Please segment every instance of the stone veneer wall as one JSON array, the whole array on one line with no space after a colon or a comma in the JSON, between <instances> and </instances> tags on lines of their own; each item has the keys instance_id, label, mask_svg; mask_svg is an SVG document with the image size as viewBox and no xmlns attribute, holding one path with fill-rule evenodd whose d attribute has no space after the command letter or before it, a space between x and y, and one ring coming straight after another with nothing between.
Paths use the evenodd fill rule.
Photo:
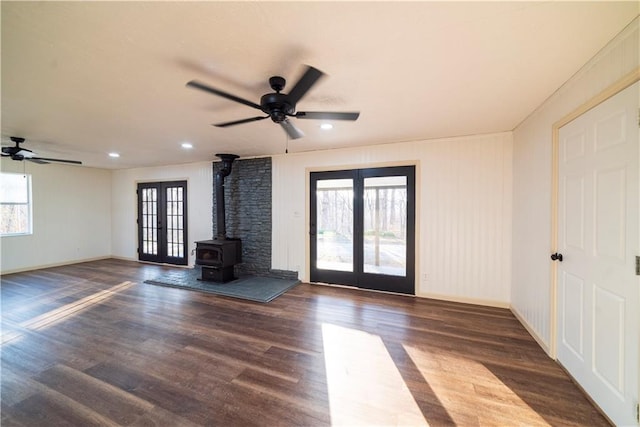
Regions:
<instances>
[{"instance_id":1,"label":"stone veneer wall","mask_svg":"<svg viewBox=\"0 0 640 427\"><path fill-rule=\"evenodd\" d=\"M242 239L242 263L235 266L236 275L252 275L276 277L288 279L298 279L298 272L271 269L272 231L272 163L270 157L253 159L237 160L233 162L231 174L225 178L226 231L228 237L238 238ZM215 175L222 166L222 162L213 162L214 187L212 219L213 217L213 236L217 235L215 185Z\"/></svg>"}]
</instances>

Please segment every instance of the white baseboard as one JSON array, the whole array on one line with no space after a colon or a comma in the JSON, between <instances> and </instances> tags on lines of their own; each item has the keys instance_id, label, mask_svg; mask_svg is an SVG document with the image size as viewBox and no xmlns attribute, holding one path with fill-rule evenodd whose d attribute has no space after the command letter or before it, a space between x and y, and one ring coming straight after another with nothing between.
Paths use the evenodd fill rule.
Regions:
<instances>
[{"instance_id":1,"label":"white baseboard","mask_svg":"<svg viewBox=\"0 0 640 427\"><path fill-rule=\"evenodd\" d=\"M513 314L516 318L533 338L545 352L549 357L553 358L550 351L550 347L538 334L528 323L522 315L518 311L515 307L511 306L509 308Z\"/></svg>"},{"instance_id":2,"label":"white baseboard","mask_svg":"<svg viewBox=\"0 0 640 427\"><path fill-rule=\"evenodd\" d=\"M139 261L137 258L131 257L118 256L112 255L110 258L119 260L128 261L138 262Z\"/></svg>"},{"instance_id":3,"label":"white baseboard","mask_svg":"<svg viewBox=\"0 0 640 427\"><path fill-rule=\"evenodd\" d=\"M110 256L103 256L101 257L86 258L66 261L55 263L39 265L20 268L16 269L6 270L1 270L0 275L4 275L9 274L22 272L38 270L42 269L55 267L76 264L86 262L102 260L113 258Z\"/></svg>"},{"instance_id":4,"label":"white baseboard","mask_svg":"<svg viewBox=\"0 0 640 427\"><path fill-rule=\"evenodd\" d=\"M146 261L138 260L140 259L132 257L116 256L114 255L109 258L120 260L136 262L139 263L155 265L167 266L181 268L186 268L190 269L195 268L195 264L179 265Z\"/></svg>"},{"instance_id":5,"label":"white baseboard","mask_svg":"<svg viewBox=\"0 0 640 427\"><path fill-rule=\"evenodd\" d=\"M352 286L335 284L331 284L319 282L304 282L314 285L328 286L348 289L391 294L396 295L421 298L441 300L444 301L455 302L478 305L509 309L510 307L509 303L500 301L471 298L453 296L438 294L423 293L415 295L404 294L386 291L382 291L356 287Z\"/></svg>"},{"instance_id":6,"label":"white baseboard","mask_svg":"<svg viewBox=\"0 0 640 427\"><path fill-rule=\"evenodd\" d=\"M145 261L134 259L130 261L132 261L137 262L142 264L146 264L162 266L174 267L176 268L191 269L195 268L195 265L188 265L190 264L184 265L180 265L164 263L153 262L149 261Z\"/></svg>"},{"instance_id":7,"label":"white baseboard","mask_svg":"<svg viewBox=\"0 0 640 427\"><path fill-rule=\"evenodd\" d=\"M492 300L473 298L455 296L439 294L426 293L422 293L416 296L420 297L427 298L445 301L454 302L486 306L500 308L510 308L510 304L507 302Z\"/></svg>"},{"instance_id":8,"label":"white baseboard","mask_svg":"<svg viewBox=\"0 0 640 427\"><path fill-rule=\"evenodd\" d=\"M117 256L105 256L101 257L87 258L56 263L41 265L27 267L3 271L0 271L0 275L10 274L37 270L81 263L108 259L112 259L158 265L164 265L181 268L194 268L194 265L178 265L157 263L141 261L136 258Z\"/></svg>"}]
</instances>

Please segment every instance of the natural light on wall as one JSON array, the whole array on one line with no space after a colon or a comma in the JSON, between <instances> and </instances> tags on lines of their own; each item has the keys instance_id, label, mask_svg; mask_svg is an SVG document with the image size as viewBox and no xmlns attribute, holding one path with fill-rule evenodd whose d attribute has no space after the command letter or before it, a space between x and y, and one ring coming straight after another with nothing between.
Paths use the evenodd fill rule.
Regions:
<instances>
[{"instance_id":1,"label":"natural light on wall","mask_svg":"<svg viewBox=\"0 0 640 427\"><path fill-rule=\"evenodd\" d=\"M3 173L0 173L0 235L4 236L32 234L32 227L31 182L31 175L26 174L8 173Z\"/></svg>"},{"instance_id":2,"label":"natural light on wall","mask_svg":"<svg viewBox=\"0 0 640 427\"><path fill-rule=\"evenodd\" d=\"M331 420L333 426L360 425L400 425L423 426L428 425L410 391L406 385L380 337L358 330L322 323L323 344Z\"/></svg>"}]
</instances>

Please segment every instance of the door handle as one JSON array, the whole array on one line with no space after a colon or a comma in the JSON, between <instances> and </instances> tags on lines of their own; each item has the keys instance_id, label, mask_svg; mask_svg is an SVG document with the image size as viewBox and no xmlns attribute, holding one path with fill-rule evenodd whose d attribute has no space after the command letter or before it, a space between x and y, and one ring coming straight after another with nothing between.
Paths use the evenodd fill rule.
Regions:
<instances>
[{"instance_id":1,"label":"door handle","mask_svg":"<svg viewBox=\"0 0 640 427\"><path fill-rule=\"evenodd\" d=\"M563 260L563 255L560 253L553 253L555 254L551 254L551 260L556 261L562 262Z\"/></svg>"}]
</instances>

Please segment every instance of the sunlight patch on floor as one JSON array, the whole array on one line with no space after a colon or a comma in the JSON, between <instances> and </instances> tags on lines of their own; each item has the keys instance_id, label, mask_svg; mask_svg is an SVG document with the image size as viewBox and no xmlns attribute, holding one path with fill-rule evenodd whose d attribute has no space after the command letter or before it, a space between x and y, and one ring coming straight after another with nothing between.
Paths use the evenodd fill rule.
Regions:
<instances>
[{"instance_id":1,"label":"sunlight patch on floor","mask_svg":"<svg viewBox=\"0 0 640 427\"><path fill-rule=\"evenodd\" d=\"M35 330L39 330L53 325L65 319L73 316L85 310L103 302L118 293L132 286L135 282L125 281L108 289L97 292L79 300L50 311L29 320L19 323L18 327L22 329ZM24 334L19 331L3 332L0 341L0 346L17 339Z\"/></svg>"},{"instance_id":2,"label":"sunlight patch on floor","mask_svg":"<svg viewBox=\"0 0 640 427\"><path fill-rule=\"evenodd\" d=\"M430 351L404 345L405 350L412 360L456 425L464 425L470 423L470 416L476 418L480 425L509 425L519 420L519 424L542 426L550 425L546 421L508 386L497 377L483 364L469 358L457 357L448 353Z\"/></svg>"},{"instance_id":3,"label":"sunlight patch on floor","mask_svg":"<svg viewBox=\"0 0 640 427\"><path fill-rule=\"evenodd\" d=\"M380 337L353 329L322 323L322 333L328 393L330 406L331 424L336 426L373 425L398 425L429 426Z\"/></svg>"}]
</instances>

